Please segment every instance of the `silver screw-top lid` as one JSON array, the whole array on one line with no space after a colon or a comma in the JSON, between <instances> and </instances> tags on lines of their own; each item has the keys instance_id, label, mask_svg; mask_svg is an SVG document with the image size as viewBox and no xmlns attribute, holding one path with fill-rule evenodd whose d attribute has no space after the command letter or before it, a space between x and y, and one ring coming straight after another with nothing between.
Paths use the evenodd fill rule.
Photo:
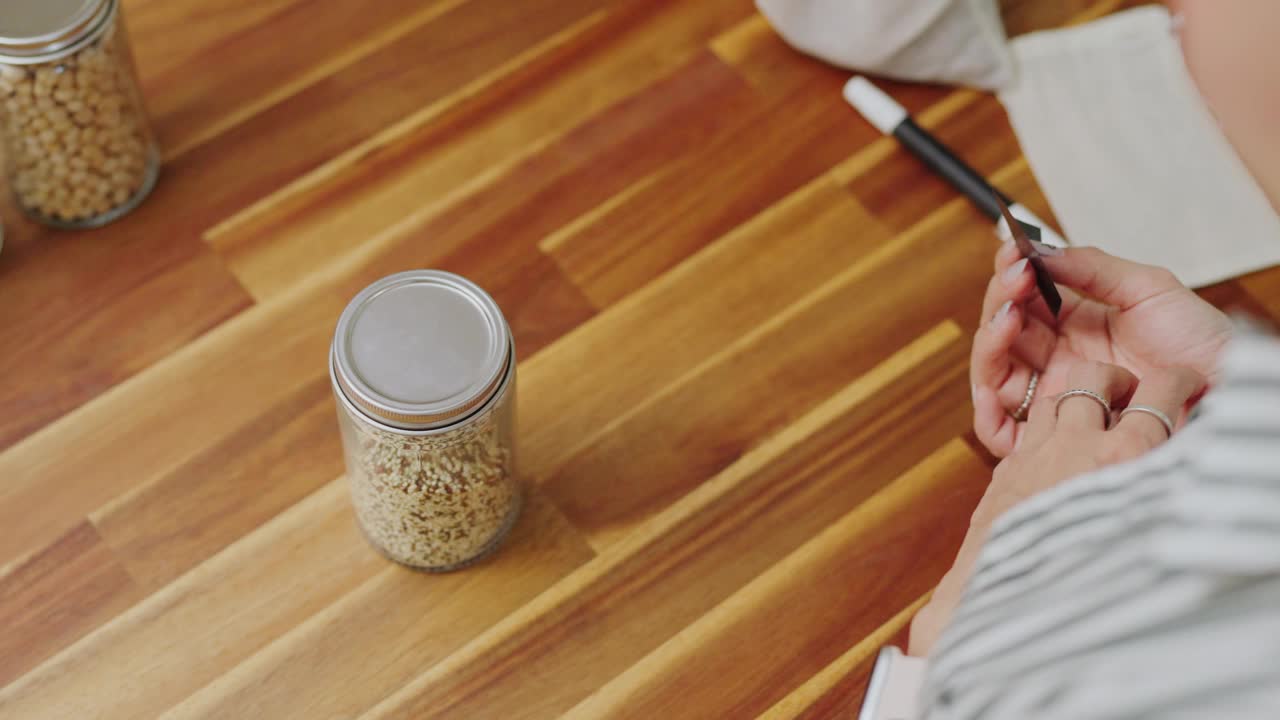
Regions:
<instances>
[{"instance_id":1,"label":"silver screw-top lid","mask_svg":"<svg viewBox=\"0 0 1280 720\"><path fill-rule=\"evenodd\" d=\"M99 28L107 21L117 4L117 0L5 0L0 11L0 62L19 64L46 62L66 55L93 41Z\"/></svg>"},{"instance_id":2,"label":"silver screw-top lid","mask_svg":"<svg viewBox=\"0 0 1280 720\"><path fill-rule=\"evenodd\" d=\"M340 390L351 402L375 419L403 429L426 429L447 425L482 405L499 388L512 355L509 329L495 301L477 285L459 276L442 271L422 270L399 273L379 280L360 292L348 305L339 319L332 349L333 374Z\"/></svg>"}]
</instances>

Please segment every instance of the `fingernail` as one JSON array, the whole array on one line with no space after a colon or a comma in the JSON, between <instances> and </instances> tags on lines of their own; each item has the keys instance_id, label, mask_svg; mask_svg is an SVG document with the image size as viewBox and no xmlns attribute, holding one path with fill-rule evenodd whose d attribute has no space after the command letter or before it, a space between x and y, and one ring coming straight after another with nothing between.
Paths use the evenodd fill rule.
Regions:
<instances>
[{"instance_id":1,"label":"fingernail","mask_svg":"<svg viewBox=\"0 0 1280 720\"><path fill-rule=\"evenodd\" d=\"M1029 262L1025 257L1005 270L1003 279L1006 284L1012 284L1019 279L1027 267Z\"/></svg>"},{"instance_id":2,"label":"fingernail","mask_svg":"<svg viewBox=\"0 0 1280 720\"><path fill-rule=\"evenodd\" d=\"M997 323L1007 316L1012 306L1012 300L1006 300L999 308L992 319L992 323Z\"/></svg>"},{"instance_id":3,"label":"fingernail","mask_svg":"<svg viewBox=\"0 0 1280 720\"><path fill-rule=\"evenodd\" d=\"M1060 256L1064 253L1063 249L1037 241L1032 241L1032 244L1036 249L1038 253L1044 256Z\"/></svg>"},{"instance_id":4,"label":"fingernail","mask_svg":"<svg viewBox=\"0 0 1280 720\"><path fill-rule=\"evenodd\" d=\"M1018 257L1018 251L1012 239L1005 239L1000 245L995 256L998 262L1002 264L1008 259L1012 259Z\"/></svg>"}]
</instances>

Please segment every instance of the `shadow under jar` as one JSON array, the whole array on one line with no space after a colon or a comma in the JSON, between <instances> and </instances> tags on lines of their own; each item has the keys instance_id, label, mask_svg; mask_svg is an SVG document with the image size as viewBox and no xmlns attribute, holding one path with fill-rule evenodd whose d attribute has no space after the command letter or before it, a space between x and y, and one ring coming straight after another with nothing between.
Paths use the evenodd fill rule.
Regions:
<instances>
[{"instance_id":1,"label":"shadow under jar","mask_svg":"<svg viewBox=\"0 0 1280 720\"><path fill-rule=\"evenodd\" d=\"M0 16L0 109L2 113L5 163L10 187L21 209L40 222L59 228L87 228L105 225L137 207L153 188L159 171L160 153L147 117L118 0L5 0Z\"/></svg>"},{"instance_id":2,"label":"shadow under jar","mask_svg":"<svg viewBox=\"0 0 1280 720\"><path fill-rule=\"evenodd\" d=\"M515 472L514 431L516 361L510 330L494 300L471 281L446 272L423 270L401 273L381 279L358 293L340 316L330 354L330 372L336 399L351 498L359 524L369 542L389 559L418 569L439 572L465 567L488 554L502 542L518 516L524 496Z\"/></svg>"}]
</instances>

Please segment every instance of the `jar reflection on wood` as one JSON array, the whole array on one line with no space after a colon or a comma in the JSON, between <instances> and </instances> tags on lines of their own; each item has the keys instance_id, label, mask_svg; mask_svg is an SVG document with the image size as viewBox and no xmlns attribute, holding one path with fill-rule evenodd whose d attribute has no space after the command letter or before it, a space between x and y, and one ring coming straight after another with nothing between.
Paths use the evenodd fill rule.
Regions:
<instances>
[{"instance_id":1,"label":"jar reflection on wood","mask_svg":"<svg viewBox=\"0 0 1280 720\"><path fill-rule=\"evenodd\" d=\"M158 175L160 155L145 112L118 0L7 0L0 18L0 106L2 110L6 166L10 187L20 206L35 219L58 228L96 227L116 219L137 206L151 190Z\"/></svg>"},{"instance_id":2,"label":"jar reflection on wood","mask_svg":"<svg viewBox=\"0 0 1280 720\"><path fill-rule=\"evenodd\" d=\"M412 271L383 278L356 295L340 318L331 351L330 362L352 501L360 527L372 545L392 560L423 570L444 571L466 566L494 550L516 521L522 502L522 489L516 477L514 452L515 358L510 332L495 302L476 285L455 275L437 271Z\"/></svg>"}]
</instances>

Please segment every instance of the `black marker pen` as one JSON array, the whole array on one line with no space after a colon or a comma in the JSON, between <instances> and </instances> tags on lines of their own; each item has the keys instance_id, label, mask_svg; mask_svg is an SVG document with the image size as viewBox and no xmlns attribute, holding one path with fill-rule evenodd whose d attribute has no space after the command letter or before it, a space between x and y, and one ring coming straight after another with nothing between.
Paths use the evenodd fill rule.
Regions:
<instances>
[{"instance_id":1,"label":"black marker pen","mask_svg":"<svg viewBox=\"0 0 1280 720\"><path fill-rule=\"evenodd\" d=\"M880 131L896 138L928 167L950 183L998 225L1002 222L1001 210L992 197L993 193L999 195L1015 218L1040 228L1040 242L1057 247L1066 247L1066 242L1030 210L1001 193L912 119L906 109L864 77L855 76L846 83L843 93L846 100Z\"/></svg>"}]
</instances>

